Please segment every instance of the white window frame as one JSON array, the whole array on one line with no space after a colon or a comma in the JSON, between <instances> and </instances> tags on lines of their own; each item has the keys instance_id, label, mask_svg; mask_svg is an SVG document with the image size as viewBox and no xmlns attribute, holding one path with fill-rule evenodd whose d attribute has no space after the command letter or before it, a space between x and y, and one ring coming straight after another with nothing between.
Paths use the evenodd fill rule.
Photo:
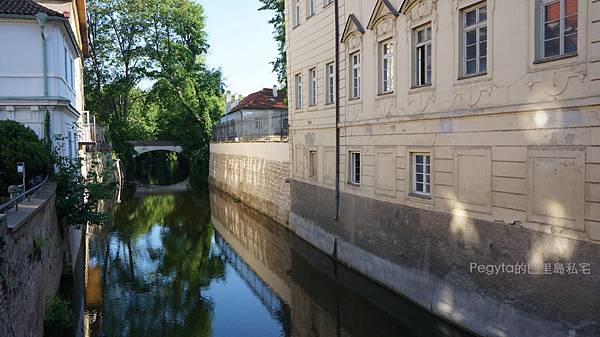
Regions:
<instances>
[{"instance_id":1,"label":"white window frame","mask_svg":"<svg viewBox=\"0 0 600 337\"><path fill-rule=\"evenodd\" d=\"M294 76L295 87L295 107L297 110L302 108L302 75L303 74L299 73Z\"/></svg>"},{"instance_id":2,"label":"white window frame","mask_svg":"<svg viewBox=\"0 0 600 337\"><path fill-rule=\"evenodd\" d=\"M419 196L427 197L431 196L432 185L431 181L432 173L431 169L432 165L431 159L432 161L431 153L423 152L412 152L411 155L411 183L412 187L411 190L412 194ZM417 162L418 157L422 157L422 161L420 165ZM420 175L422 176L422 182L420 183L417 182ZM421 165L422 169L420 173L418 171L418 166ZM421 189L418 188L418 184L422 185Z\"/></svg>"},{"instance_id":3,"label":"white window frame","mask_svg":"<svg viewBox=\"0 0 600 337\"><path fill-rule=\"evenodd\" d=\"M69 70L68 63L69 57L67 47L64 47L64 79L66 83L68 83L69 75Z\"/></svg>"},{"instance_id":4,"label":"white window frame","mask_svg":"<svg viewBox=\"0 0 600 337\"><path fill-rule=\"evenodd\" d=\"M327 63L325 69L327 82L326 85L326 104L331 104L335 103L335 66L334 62Z\"/></svg>"},{"instance_id":5,"label":"white window frame","mask_svg":"<svg viewBox=\"0 0 600 337\"><path fill-rule=\"evenodd\" d=\"M316 106L317 102L317 67L309 69L309 106Z\"/></svg>"},{"instance_id":6,"label":"white window frame","mask_svg":"<svg viewBox=\"0 0 600 337\"><path fill-rule=\"evenodd\" d=\"M394 90L394 43L392 38L379 42L378 52L379 56L379 94L385 94L392 93Z\"/></svg>"},{"instance_id":7,"label":"white window frame","mask_svg":"<svg viewBox=\"0 0 600 337\"><path fill-rule=\"evenodd\" d=\"M361 185L361 167L362 163L361 152L357 151L349 151L349 158L350 160L349 165L349 183L355 185ZM358 164L357 162L356 158L358 160Z\"/></svg>"},{"instance_id":8,"label":"white window frame","mask_svg":"<svg viewBox=\"0 0 600 337\"><path fill-rule=\"evenodd\" d=\"M318 152L315 150L309 150L308 157L308 177L311 178L316 179L318 175Z\"/></svg>"},{"instance_id":9,"label":"white window frame","mask_svg":"<svg viewBox=\"0 0 600 337\"><path fill-rule=\"evenodd\" d=\"M413 29L414 53L414 70L413 74L414 78L413 82L413 86L417 87L424 86L432 85L433 68L432 61L432 29L430 24ZM419 33L422 32L426 35L423 41L419 41ZM425 65L423 69L425 74L422 73L422 62L425 61ZM429 66L429 74L428 71L427 66Z\"/></svg>"},{"instance_id":10,"label":"white window frame","mask_svg":"<svg viewBox=\"0 0 600 337\"><path fill-rule=\"evenodd\" d=\"M468 77L477 76L486 74L489 66L489 57L488 53L489 45L489 36L487 2L483 2L461 10L462 32L462 77ZM472 31L476 31L476 43L475 41L476 50L475 59L471 59L467 60L467 48L474 45L467 45L467 33ZM469 13L473 11L476 11L476 23L467 27L467 13ZM475 72L471 73L467 73L467 61L475 60L476 65ZM485 7L486 9L486 20L480 22L480 10ZM486 28L486 40L482 41L481 38L481 29ZM482 42L485 42L486 50L485 55L482 55L480 47ZM485 69L482 71L482 59L485 58Z\"/></svg>"},{"instance_id":11,"label":"white window frame","mask_svg":"<svg viewBox=\"0 0 600 337\"><path fill-rule=\"evenodd\" d=\"M538 3L538 11L539 31L537 39L538 39L538 54L540 59L547 59L560 58L566 56L578 54L579 45L577 40L579 36L579 4L578 0L574 0L577 2L577 13L566 18L565 13L565 4L567 0L536 0ZM559 36L555 38L546 39L545 24L546 26L545 9L546 7L559 2L560 12L558 21L559 25ZM559 39L559 54L548 56L545 53L545 41ZM565 19L576 16L577 28L576 33L570 34L565 34ZM576 47L575 51L569 52L565 52L565 38L572 35L576 35Z\"/></svg>"},{"instance_id":12,"label":"white window frame","mask_svg":"<svg viewBox=\"0 0 600 337\"><path fill-rule=\"evenodd\" d=\"M350 54L350 61L351 65L350 70L350 99L359 99L361 96L361 51L357 51Z\"/></svg>"},{"instance_id":13,"label":"white window frame","mask_svg":"<svg viewBox=\"0 0 600 337\"><path fill-rule=\"evenodd\" d=\"M74 88L74 61L72 57L70 56L69 55L69 60L70 74L69 81L71 88L75 89Z\"/></svg>"},{"instance_id":14,"label":"white window frame","mask_svg":"<svg viewBox=\"0 0 600 337\"><path fill-rule=\"evenodd\" d=\"M316 7L315 0L307 0L307 17L310 17L316 14Z\"/></svg>"},{"instance_id":15,"label":"white window frame","mask_svg":"<svg viewBox=\"0 0 600 337\"><path fill-rule=\"evenodd\" d=\"M293 26L295 27L299 25L300 23L300 0L294 0L295 2L293 9Z\"/></svg>"}]
</instances>

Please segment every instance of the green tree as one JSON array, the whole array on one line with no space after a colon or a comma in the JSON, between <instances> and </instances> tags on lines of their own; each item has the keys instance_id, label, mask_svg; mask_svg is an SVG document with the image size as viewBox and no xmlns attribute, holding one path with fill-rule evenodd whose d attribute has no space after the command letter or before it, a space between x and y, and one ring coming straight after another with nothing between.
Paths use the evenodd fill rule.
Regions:
<instances>
[{"instance_id":1,"label":"green tree","mask_svg":"<svg viewBox=\"0 0 600 337\"><path fill-rule=\"evenodd\" d=\"M29 180L36 176L44 176L50 173L51 169L51 155L47 145L41 140L37 136L34 131L20 123L8 120L0 120L0 196L6 196L8 185L22 184L22 178L18 175L16 167L17 162L24 162L26 166L26 173Z\"/></svg>"},{"instance_id":2,"label":"green tree","mask_svg":"<svg viewBox=\"0 0 600 337\"><path fill-rule=\"evenodd\" d=\"M279 55L273 63L273 71L277 74L279 82L280 82L286 90L287 86L287 69L286 46L285 8L285 4L284 0L259 0L264 5L258 9L261 10L270 10L274 11L274 15L269 22L274 26L274 38L278 45L278 49Z\"/></svg>"},{"instance_id":3,"label":"green tree","mask_svg":"<svg viewBox=\"0 0 600 337\"><path fill-rule=\"evenodd\" d=\"M208 50L203 7L192 0L88 0L90 31L91 59L85 64L90 73L86 78L87 107L109 125L111 141L115 150L127 166L129 149L125 140L173 140L182 144L194 167L199 167L198 172L205 172L207 167L208 145L211 139L213 123L220 117L224 110L222 76L220 70L212 69L205 64L205 56ZM140 83L151 86L149 90L140 90Z\"/></svg>"}]
</instances>

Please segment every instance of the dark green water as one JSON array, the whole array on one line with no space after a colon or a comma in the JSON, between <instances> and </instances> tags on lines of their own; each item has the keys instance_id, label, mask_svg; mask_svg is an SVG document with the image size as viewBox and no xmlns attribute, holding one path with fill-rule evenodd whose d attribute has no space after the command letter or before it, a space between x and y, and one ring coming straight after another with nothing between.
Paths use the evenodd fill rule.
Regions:
<instances>
[{"instance_id":1,"label":"dark green water","mask_svg":"<svg viewBox=\"0 0 600 337\"><path fill-rule=\"evenodd\" d=\"M86 281L85 336L185 336L254 337L287 336L307 337L464 336L468 335L357 274L337 264L292 234L287 229L218 191L196 194L190 192L170 194L136 194L131 190L124 194L122 203L116 206L113 225L88 233L89 244Z\"/></svg>"}]
</instances>

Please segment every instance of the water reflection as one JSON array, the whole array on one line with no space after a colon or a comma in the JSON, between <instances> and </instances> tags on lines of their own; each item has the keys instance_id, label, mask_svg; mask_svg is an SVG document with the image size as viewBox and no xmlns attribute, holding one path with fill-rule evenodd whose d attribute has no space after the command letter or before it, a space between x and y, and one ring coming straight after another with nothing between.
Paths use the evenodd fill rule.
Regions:
<instances>
[{"instance_id":1,"label":"water reflection","mask_svg":"<svg viewBox=\"0 0 600 337\"><path fill-rule=\"evenodd\" d=\"M139 183L143 185L171 185L182 181L187 178L189 171L189 162L185 157L174 152L162 151L155 151L142 154L136 158L136 167L133 173L133 178Z\"/></svg>"},{"instance_id":2,"label":"water reflection","mask_svg":"<svg viewBox=\"0 0 600 337\"><path fill-rule=\"evenodd\" d=\"M287 231L284 227L216 190L202 196L189 193L139 195L130 190L115 211L113 225L90 233L90 247L86 281L86 336L215 336L250 337L289 336L301 337L426 336L468 336L456 328L435 318L360 276L338 265Z\"/></svg>"}]
</instances>

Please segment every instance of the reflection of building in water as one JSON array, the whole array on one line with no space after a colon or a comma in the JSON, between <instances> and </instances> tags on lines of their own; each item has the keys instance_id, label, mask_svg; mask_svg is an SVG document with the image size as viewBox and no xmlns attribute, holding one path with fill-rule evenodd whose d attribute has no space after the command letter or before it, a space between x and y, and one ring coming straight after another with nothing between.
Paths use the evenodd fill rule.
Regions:
<instances>
[{"instance_id":1,"label":"reflection of building in water","mask_svg":"<svg viewBox=\"0 0 600 337\"><path fill-rule=\"evenodd\" d=\"M287 336L290 311L289 307L265 282L237 253L227 242L223 237L217 234L215 238L217 245L221 251L222 255L225 259L234 269L240 277L264 306L273 319L280 321Z\"/></svg>"},{"instance_id":2,"label":"reflection of building in water","mask_svg":"<svg viewBox=\"0 0 600 337\"><path fill-rule=\"evenodd\" d=\"M218 233L216 241L223 255L262 302L272 315L283 307L292 308L287 313L288 320L281 320L281 316L273 316L281 322L283 328L295 337L329 337L444 336L470 336L457 328L433 316L420 308L361 276L338 265L331 259L289 232L281 225L219 191L211 191L212 222Z\"/></svg>"}]
</instances>

